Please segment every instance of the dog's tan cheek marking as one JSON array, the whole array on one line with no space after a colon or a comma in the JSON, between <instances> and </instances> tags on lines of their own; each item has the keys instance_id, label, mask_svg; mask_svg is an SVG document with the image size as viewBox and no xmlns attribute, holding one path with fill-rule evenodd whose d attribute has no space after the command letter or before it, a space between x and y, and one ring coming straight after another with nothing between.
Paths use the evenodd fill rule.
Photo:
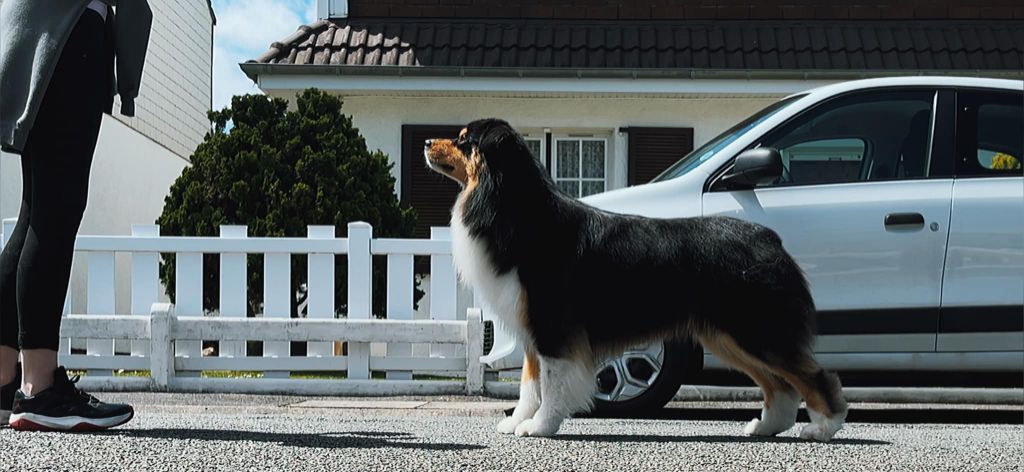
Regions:
<instances>
[{"instance_id":1,"label":"dog's tan cheek marking","mask_svg":"<svg viewBox=\"0 0 1024 472\"><path fill-rule=\"evenodd\" d=\"M453 167L453 177L465 185L468 180L467 160L462 152L453 142L449 141L449 149L446 154L447 164Z\"/></svg>"},{"instance_id":2,"label":"dog's tan cheek marking","mask_svg":"<svg viewBox=\"0 0 1024 472\"><path fill-rule=\"evenodd\" d=\"M476 150L475 150L470 158L465 160L466 179L464 181L464 188L460 193L456 203L464 215L464 206L469 196L477 186L479 182L479 177L482 170L482 163Z\"/></svg>"}]
</instances>

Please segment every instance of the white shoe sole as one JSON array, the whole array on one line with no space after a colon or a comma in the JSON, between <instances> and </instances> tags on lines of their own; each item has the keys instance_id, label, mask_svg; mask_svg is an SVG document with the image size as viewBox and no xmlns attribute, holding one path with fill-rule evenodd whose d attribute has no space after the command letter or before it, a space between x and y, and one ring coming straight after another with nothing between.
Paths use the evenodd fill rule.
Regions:
<instances>
[{"instance_id":1,"label":"white shoe sole","mask_svg":"<svg viewBox=\"0 0 1024 472\"><path fill-rule=\"evenodd\" d=\"M114 417L106 418L88 418L75 416L63 417L50 417L31 413L11 414L9 421L11 427L16 430L55 431L85 431L111 428L128 422L133 416L134 411Z\"/></svg>"}]
</instances>

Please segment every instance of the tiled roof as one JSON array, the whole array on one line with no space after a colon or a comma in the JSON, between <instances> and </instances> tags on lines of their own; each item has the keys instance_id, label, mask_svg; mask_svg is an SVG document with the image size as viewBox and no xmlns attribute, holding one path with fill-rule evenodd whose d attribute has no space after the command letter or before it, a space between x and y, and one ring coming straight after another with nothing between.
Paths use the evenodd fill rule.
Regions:
<instances>
[{"instance_id":1,"label":"tiled roof","mask_svg":"<svg viewBox=\"0 0 1024 472\"><path fill-rule=\"evenodd\" d=\"M352 19L322 21L303 27L252 62L268 64L300 64L345 66L550 69L617 69L640 70L668 69L763 70L865 70L1018 71L1024 68L1024 21L792 21L675 21L671 22L494 20Z\"/></svg>"}]
</instances>

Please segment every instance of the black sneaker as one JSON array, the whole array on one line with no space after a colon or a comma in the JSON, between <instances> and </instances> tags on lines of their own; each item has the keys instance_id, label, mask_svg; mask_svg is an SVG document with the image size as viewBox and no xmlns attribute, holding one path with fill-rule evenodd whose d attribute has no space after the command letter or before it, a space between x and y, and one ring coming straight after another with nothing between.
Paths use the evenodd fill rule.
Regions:
<instances>
[{"instance_id":1,"label":"black sneaker","mask_svg":"<svg viewBox=\"0 0 1024 472\"><path fill-rule=\"evenodd\" d=\"M19 389L15 394L10 424L12 429L24 431L84 431L105 429L121 425L132 419L134 412L130 405L105 403L77 388L74 384L79 380L79 376L69 379L64 367L58 367L54 373L54 384L49 388L31 397L27 397Z\"/></svg>"},{"instance_id":2,"label":"black sneaker","mask_svg":"<svg viewBox=\"0 0 1024 472\"><path fill-rule=\"evenodd\" d=\"M4 426L8 424L8 420L11 415L15 393L20 388L21 372L21 367L19 362L15 367L15 377L11 382L5 385L0 385L0 426Z\"/></svg>"}]
</instances>

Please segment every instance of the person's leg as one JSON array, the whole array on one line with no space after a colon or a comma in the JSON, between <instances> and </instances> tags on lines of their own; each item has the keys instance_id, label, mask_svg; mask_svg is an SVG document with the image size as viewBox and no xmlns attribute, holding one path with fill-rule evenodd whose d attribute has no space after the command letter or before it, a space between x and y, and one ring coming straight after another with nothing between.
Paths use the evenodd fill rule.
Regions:
<instances>
[{"instance_id":1,"label":"person's leg","mask_svg":"<svg viewBox=\"0 0 1024 472\"><path fill-rule=\"evenodd\" d=\"M30 212L31 175L29 171L27 157L23 154L21 158L23 182L22 199L18 222L11 234L5 236L7 240L0 258L0 425L8 424L17 390L21 384L18 341L19 323L16 296L17 268L28 227Z\"/></svg>"},{"instance_id":2,"label":"person's leg","mask_svg":"<svg viewBox=\"0 0 1024 472\"><path fill-rule=\"evenodd\" d=\"M6 385L10 383L15 379L18 357L18 350L8 346L0 346L0 374L0 385ZM0 409L3 409L1 404Z\"/></svg>"},{"instance_id":3,"label":"person's leg","mask_svg":"<svg viewBox=\"0 0 1024 472\"><path fill-rule=\"evenodd\" d=\"M59 330L65 297L70 277L74 243L86 204L90 168L109 87L109 65L104 63L104 25L98 13L87 11L76 26L67 42L49 83L25 149L31 174L30 213L29 223L17 271L17 301L23 365L22 390L31 397L53 384L59 341Z\"/></svg>"},{"instance_id":4,"label":"person's leg","mask_svg":"<svg viewBox=\"0 0 1024 472\"><path fill-rule=\"evenodd\" d=\"M98 13L88 9L79 21L66 44L41 106L39 116L26 144L26 151L31 153L30 170L32 175L31 212L28 230L18 267L17 298L23 366L22 390L15 392L9 426L16 430L91 430L108 428L123 424L133 418L134 412L130 405L105 403L83 392L74 385L78 378L69 378L64 368L57 366L60 323L71 271L74 243L85 208L88 191L89 172L103 112L109 102L110 74L113 64L104 34L105 26Z\"/></svg>"},{"instance_id":5,"label":"person's leg","mask_svg":"<svg viewBox=\"0 0 1024 472\"><path fill-rule=\"evenodd\" d=\"M20 333L19 340L23 362L22 391L30 396L51 387L54 379L53 374L57 366L60 321L70 278L75 238L84 212L87 197L89 172L99 119L92 123L83 120L79 129L62 128L50 129L66 139L54 139L38 144L29 168L33 178L30 221L17 271L17 299Z\"/></svg>"},{"instance_id":6,"label":"person's leg","mask_svg":"<svg viewBox=\"0 0 1024 472\"><path fill-rule=\"evenodd\" d=\"M0 386L7 385L17 377L18 345L19 321L16 294L17 268L28 227L30 211L31 175L26 155L21 155L22 181L22 200L18 221L11 235L6 235L7 240L0 258ZM0 410L9 410L9 404L1 403Z\"/></svg>"}]
</instances>

